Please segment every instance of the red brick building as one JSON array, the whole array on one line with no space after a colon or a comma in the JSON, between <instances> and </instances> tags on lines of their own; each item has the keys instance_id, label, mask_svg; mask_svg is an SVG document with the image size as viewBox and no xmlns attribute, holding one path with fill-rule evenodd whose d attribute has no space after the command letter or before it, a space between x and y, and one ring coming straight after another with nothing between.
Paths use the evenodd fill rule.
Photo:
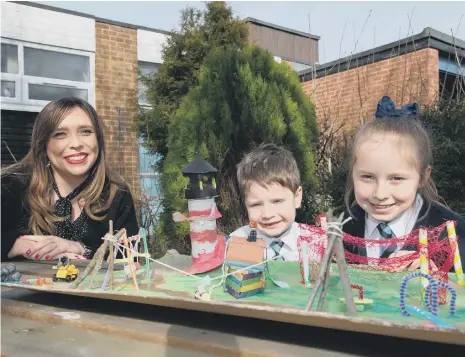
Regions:
<instances>
[{"instance_id":1,"label":"red brick building","mask_svg":"<svg viewBox=\"0 0 465 357\"><path fill-rule=\"evenodd\" d=\"M465 50L465 42L430 28L426 28L420 34L328 63L318 66L314 70L310 69L298 73L305 92L315 105L317 117L320 123L326 120L348 123L350 127L374 116L377 104L381 97L386 95L391 97L398 107L410 102L417 102L421 105L426 105L433 102L446 92L453 95L455 79L463 80L465 72L460 66L464 64Z\"/></svg>"},{"instance_id":2,"label":"red brick building","mask_svg":"<svg viewBox=\"0 0 465 357\"><path fill-rule=\"evenodd\" d=\"M30 2L1 2L1 127L1 165L8 165L23 158L29 149L32 129L36 115L51 100L69 96L81 97L94 106L104 122L108 156L111 167L125 176L136 192L141 186L152 192L158 191L157 176L152 164L154 159L140 144L134 120L138 109L148 106L144 86L139 78L138 71L145 75L156 72L162 62L162 47L170 33L166 31L113 21L86 14ZM268 23L248 17L247 21L251 34L249 41L269 50L277 61L287 61L294 70L304 69L318 60L318 43L319 37Z\"/></svg>"},{"instance_id":3,"label":"red brick building","mask_svg":"<svg viewBox=\"0 0 465 357\"><path fill-rule=\"evenodd\" d=\"M129 180L134 188L139 187L139 157L138 153L139 141L133 122L137 112L137 105L138 75L137 29L96 21L95 26L96 41L95 54L95 101L96 109L106 125L106 135L108 144L107 151L107 156L112 166Z\"/></svg>"}]
</instances>

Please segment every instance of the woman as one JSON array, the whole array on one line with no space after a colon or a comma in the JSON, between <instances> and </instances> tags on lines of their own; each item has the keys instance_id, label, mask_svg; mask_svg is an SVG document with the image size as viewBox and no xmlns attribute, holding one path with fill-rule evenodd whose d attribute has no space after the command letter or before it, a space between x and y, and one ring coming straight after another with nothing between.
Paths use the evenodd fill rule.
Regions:
<instances>
[{"instance_id":1,"label":"woman","mask_svg":"<svg viewBox=\"0 0 465 357\"><path fill-rule=\"evenodd\" d=\"M51 102L43 108L36 118L33 130L30 151L22 161L3 170L1 184L2 208L1 246L2 250L2 261L22 257L35 260L50 260L65 254L73 258L84 257L91 258L102 242L102 238L109 230L109 220L113 220L113 228L117 230L125 228L130 236L138 233L138 225L133 202L128 186L120 176L110 171L105 160L105 150L103 132L103 124L93 107L83 100L76 98L65 98Z\"/></svg>"}]
</instances>

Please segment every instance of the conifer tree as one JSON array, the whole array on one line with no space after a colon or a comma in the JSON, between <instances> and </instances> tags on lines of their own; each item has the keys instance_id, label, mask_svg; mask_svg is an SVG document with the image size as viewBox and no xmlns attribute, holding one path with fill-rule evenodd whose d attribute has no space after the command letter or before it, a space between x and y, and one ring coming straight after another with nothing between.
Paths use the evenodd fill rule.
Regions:
<instances>
[{"instance_id":1,"label":"conifer tree","mask_svg":"<svg viewBox=\"0 0 465 357\"><path fill-rule=\"evenodd\" d=\"M304 191L303 213L309 213L312 203L309 197L316 184L313 154L317 131L314 107L305 96L297 76L286 63L278 64L270 53L256 46L240 47L215 48L206 59L199 72L198 83L183 99L179 108L169 125L168 150L162 176L165 209L163 223L163 230L167 238L187 235L188 228L173 224L171 216L174 211L185 209L184 189L188 180L182 176L181 169L199 154L218 169L219 208L224 216L218 223L225 233L229 233L234 229L246 222L245 208L239 194L236 176L237 165L245 153L263 143L272 143L284 146L293 152L300 170Z\"/></svg>"},{"instance_id":2,"label":"conifer tree","mask_svg":"<svg viewBox=\"0 0 465 357\"><path fill-rule=\"evenodd\" d=\"M162 52L163 63L155 75L141 78L148 89L146 95L151 107L142 109L138 117L139 131L145 142L145 146L152 152L159 154L161 166L166 156L167 148L168 126L182 99L197 82L198 72L207 54L214 48L225 47L232 45L241 48L247 44L248 32L247 25L233 16L231 8L226 6L225 2L216 1L207 3L206 10L203 11L189 7L181 12L180 30L172 33L168 38Z\"/></svg>"}]
</instances>

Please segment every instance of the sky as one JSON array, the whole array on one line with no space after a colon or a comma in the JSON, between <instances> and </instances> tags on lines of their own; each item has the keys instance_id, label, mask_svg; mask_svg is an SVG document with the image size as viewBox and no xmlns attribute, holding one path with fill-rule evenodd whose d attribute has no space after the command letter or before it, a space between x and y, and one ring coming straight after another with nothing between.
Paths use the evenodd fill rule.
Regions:
<instances>
[{"instance_id":1,"label":"sky","mask_svg":"<svg viewBox=\"0 0 465 357\"><path fill-rule=\"evenodd\" d=\"M322 64L348 55L377 47L422 32L424 28L430 27L465 41L465 6L463 1L449 2L444 1L440 2L416 1L402 2L395 1L385 2L364 1L360 2L344 2L328 1L324 2L302 1L228 1L235 15L241 18L252 17L271 23L320 36L319 47L319 63ZM112 20L170 31L178 28L181 10L188 6L204 9L206 3L198 1L59 1L42 1L38 3L85 13Z\"/></svg>"}]
</instances>

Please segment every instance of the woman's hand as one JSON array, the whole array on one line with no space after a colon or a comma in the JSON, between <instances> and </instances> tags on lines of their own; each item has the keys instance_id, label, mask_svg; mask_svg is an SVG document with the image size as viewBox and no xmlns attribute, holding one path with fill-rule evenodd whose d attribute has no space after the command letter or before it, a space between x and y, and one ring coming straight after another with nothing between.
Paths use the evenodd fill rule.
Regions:
<instances>
[{"instance_id":1,"label":"woman's hand","mask_svg":"<svg viewBox=\"0 0 465 357\"><path fill-rule=\"evenodd\" d=\"M14 255L10 253L11 256L21 255L29 259L36 260L48 260L57 258L59 256L65 255L75 259L81 259L82 254L84 253L84 249L80 243L49 235L48 236L34 235L24 235L17 239L13 248L12 251L15 250Z\"/></svg>"}]
</instances>

